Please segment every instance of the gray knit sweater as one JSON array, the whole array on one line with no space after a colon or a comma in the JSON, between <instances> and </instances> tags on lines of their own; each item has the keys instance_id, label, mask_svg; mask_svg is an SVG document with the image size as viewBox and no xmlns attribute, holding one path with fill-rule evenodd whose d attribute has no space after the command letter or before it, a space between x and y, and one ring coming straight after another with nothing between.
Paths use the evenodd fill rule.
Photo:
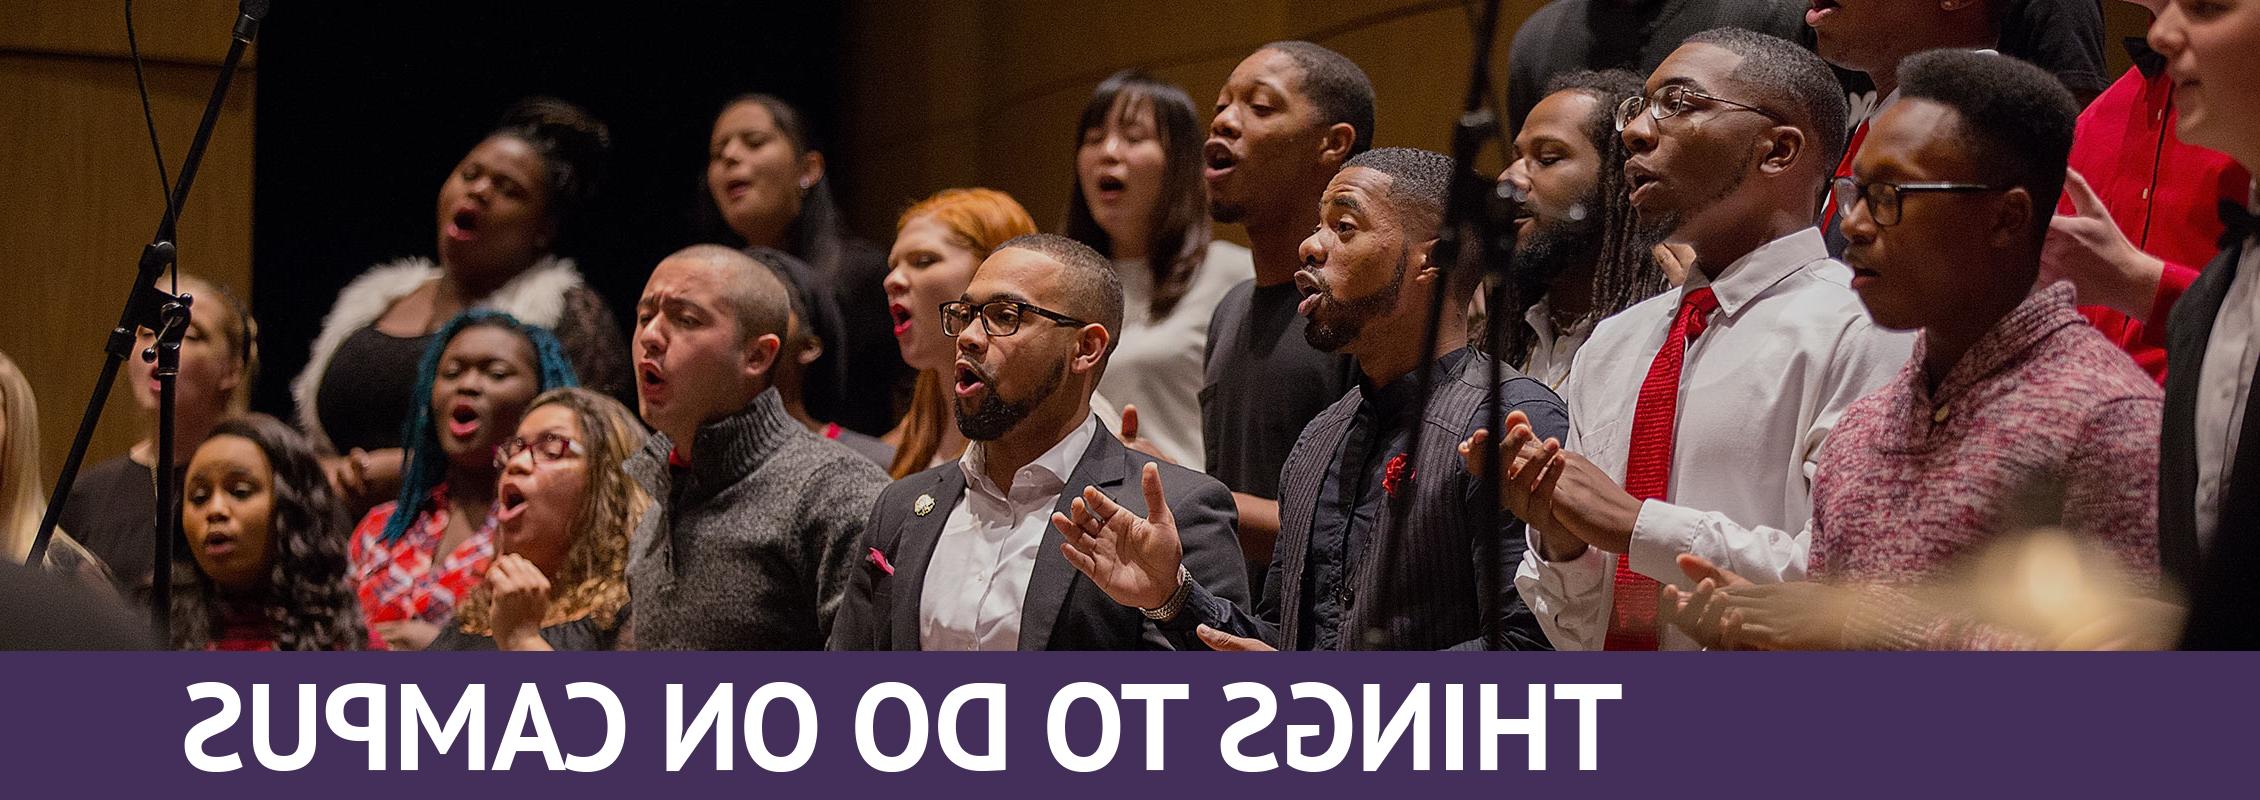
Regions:
<instances>
[{"instance_id":1,"label":"gray knit sweater","mask_svg":"<svg viewBox=\"0 0 2260 800\"><path fill-rule=\"evenodd\" d=\"M636 530L628 572L636 648L658 650L822 649L849 576L860 557L860 530L887 478L875 465L838 444L807 431L785 412L777 392L771 389L739 413L699 428L688 469L668 465L675 444L664 434L654 434L625 468L658 501Z\"/></svg>"}]
</instances>

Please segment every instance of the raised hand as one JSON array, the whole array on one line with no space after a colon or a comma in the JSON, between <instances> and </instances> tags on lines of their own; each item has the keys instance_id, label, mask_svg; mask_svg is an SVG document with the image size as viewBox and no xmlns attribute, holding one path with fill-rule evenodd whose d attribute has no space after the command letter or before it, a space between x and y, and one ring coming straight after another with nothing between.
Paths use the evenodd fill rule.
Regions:
<instances>
[{"instance_id":1,"label":"raised hand","mask_svg":"<svg viewBox=\"0 0 2260 800\"><path fill-rule=\"evenodd\" d=\"M2067 171L2063 195L2070 200L2075 213L2051 217L2042 255L2042 281L2068 280L2074 284L2080 305L2105 305L2146 323L2164 270L2164 261L2137 249L2119 228L2102 201L2078 171Z\"/></svg>"},{"instance_id":2,"label":"raised hand","mask_svg":"<svg viewBox=\"0 0 2260 800\"><path fill-rule=\"evenodd\" d=\"M1183 552L1174 517L1167 503L1157 465L1145 464L1140 476L1149 514L1142 518L1131 513L1095 487L1085 487L1082 496L1071 501L1072 516L1055 512L1050 520L1063 534L1062 555L1117 603L1143 609L1156 609L1166 605L1176 589Z\"/></svg>"},{"instance_id":3,"label":"raised hand","mask_svg":"<svg viewBox=\"0 0 2260 800\"><path fill-rule=\"evenodd\" d=\"M1130 449L1173 464L1178 462L1163 453L1153 441L1139 437L1139 419L1136 406L1132 404L1123 407L1119 436L1123 445Z\"/></svg>"}]
</instances>

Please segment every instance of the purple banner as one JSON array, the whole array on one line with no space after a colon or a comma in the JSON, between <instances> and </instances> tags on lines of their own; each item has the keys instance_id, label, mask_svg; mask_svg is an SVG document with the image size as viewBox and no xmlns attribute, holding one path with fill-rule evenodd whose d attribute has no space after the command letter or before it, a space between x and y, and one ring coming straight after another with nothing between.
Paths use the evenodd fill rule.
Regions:
<instances>
[{"instance_id":1,"label":"purple banner","mask_svg":"<svg viewBox=\"0 0 2260 800\"><path fill-rule=\"evenodd\" d=\"M1048 789L1077 797L1247 796L1403 798L1439 792L1606 792L1586 797L1659 796L2149 795L2177 789L2245 790L2260 655L1480 654L1396 654L1263 656L1172 654L358 654L0 654L12 696L0 716L10 797L108 796L157 789L209 796L336 798L504 792L618 798L792 791L858 798L896 792L935 798ZM2161 690L2174 685L2204 689L2188 697Z\"/></svg>"}]
</instances>

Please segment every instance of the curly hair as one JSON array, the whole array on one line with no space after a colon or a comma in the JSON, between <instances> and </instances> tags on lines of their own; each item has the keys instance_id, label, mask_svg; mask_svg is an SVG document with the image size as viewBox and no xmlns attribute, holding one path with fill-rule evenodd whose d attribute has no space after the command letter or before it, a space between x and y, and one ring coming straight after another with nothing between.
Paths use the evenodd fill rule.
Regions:
<instances>
[{"instance_id":1,"label":"curly hair","mask_svg":"<svg viewBox=\"0 0 2260 800\"><path fill-rule=\"evenodd\" d=\"M567 552L564 566L551 579L550 602L542 627L589 617L601 628L609 628L629 601L625 576L632 530L649 504L649 498L622 468L644 440L644 430L635 414L615 400L584 388L566 388L547 391L530 402L527 413L547 405L559 405L572 413L580 427L589 483L570 529L577 534ZM484 581L473 589L454 615L458 626L466 634L490 635L492 594Z\"/></svg>"},{"instance_id":2,"label":"curly hair","mask_svg":"<svg viewBox=\"0 0 2260 800\"><path fill-rule=\"evenodd\" d=\"M293 428L266 414L250 414L221 422L206 441L233 435L250 441L265 455L272 473L273 505L268 524L272 561L262 603L278 650L358 650L367 641L361 612L349 574L347 546L349 528L311 444ZM171 567L171 645L176 649L193 650L206 648L219 621L219 605L211 601L216 588L193 559L177 559Z\"/></svg>"},{"instance_id":3,"label":"curly hair","mask_svg":"<svg viewBox=\"0 0 2260 800\"><path fill-rule=\"evenodd\" d=\"M517 332L527 338L537 359L538 391L579 385L576 373L559 340L545 328L525 323L506 313L489 309L473 309L457 316L436 332L420 363L412 399L412 413L404 423L401 441L406 449L401 486L396 499L395 511L388 519L380 540L387 545L397 542L414 523L432 488L444 478L447 468L446 457L439 444L430 398L445 349L460 332L475 327L494 327Z\"/></svg>"}]
</instances>

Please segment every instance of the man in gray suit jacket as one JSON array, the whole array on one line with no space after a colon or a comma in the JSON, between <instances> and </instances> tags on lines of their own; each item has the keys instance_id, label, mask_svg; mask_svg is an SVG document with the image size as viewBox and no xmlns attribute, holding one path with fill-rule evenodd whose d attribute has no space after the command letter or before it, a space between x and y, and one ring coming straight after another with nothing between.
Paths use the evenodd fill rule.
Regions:
<instances>
[{"instance_id":1,"label":"man in gray suit jacket","mask_svg":"<svg viewBox=\"0 0 2260 800\"><path fill-rule=\"evenodd\" d=\"M1462 312L1476 284L1472 270L1445 271L1429 262L1454 165L1440 153L1387 147L1356 156L1333 178L1321 200L1321 226L1300 246L1305 265L1296 275L1311 346L1355 356L1361 375L1358 386L1308 424L1283 466L1280 507L1281 530L1262 599L1253 615L1218 598L1206 579L1178 567L1182 522L1160 512L1139 514L1093 492L1053 522L1065 535L1068 559L1118 602L1141 609L1181 644L1224 649L1471 649L1483 647L1486 626L1499 626L1509 649L1548 649L1546 639L1506 576L1524 548L1521 522L1507 516L1498 530L1483 530L1478 488L1455 453L1458 441L1478 427L1487 395L1529 416L1534 427L1567 432L1567 416L1560 399L1540 383L1503 368L1503 382L1488 387L1489 358L1468 348ZM1430 291L1450 280L1436 348L1422 351ZM1436 389L1423 407L1414 407L1422 363L1433 363ZM1148 474L1146 495L1161 493L1161 475Z\"/></svg>"},{"instance_id":2,"label":"man in gray suit jacket","mask_svg":"<svg viewBox=\"0 0 2260 800\"><path fill-rule=\"evenodd\" d=\"M1172 643L1147 618L1109 598L1061 557L1062 536L1047 520L1082 492L1118 491L1139 471L1167 475L1175 490L1152 503L1182 521L1183 563L1228 604L1247 606L1246 574L1234 533L1234 501L1229 491L1214 479L1128 450L1099 423L1088 407L1123 319L1122 291L1112 265L1089 247L1057 235L1035 234L1007 241L979 267L963 299L943 306L944 333L956 337L959 353L954 398L956 422L973 444L961 460L907 477L882 490L864 530L866 551L851 578L827 647L836 650L1098 650L1169 649ZM1141 495L1125 501L1142 514L1149 505Z\"/></svg>"}]
</instances>

